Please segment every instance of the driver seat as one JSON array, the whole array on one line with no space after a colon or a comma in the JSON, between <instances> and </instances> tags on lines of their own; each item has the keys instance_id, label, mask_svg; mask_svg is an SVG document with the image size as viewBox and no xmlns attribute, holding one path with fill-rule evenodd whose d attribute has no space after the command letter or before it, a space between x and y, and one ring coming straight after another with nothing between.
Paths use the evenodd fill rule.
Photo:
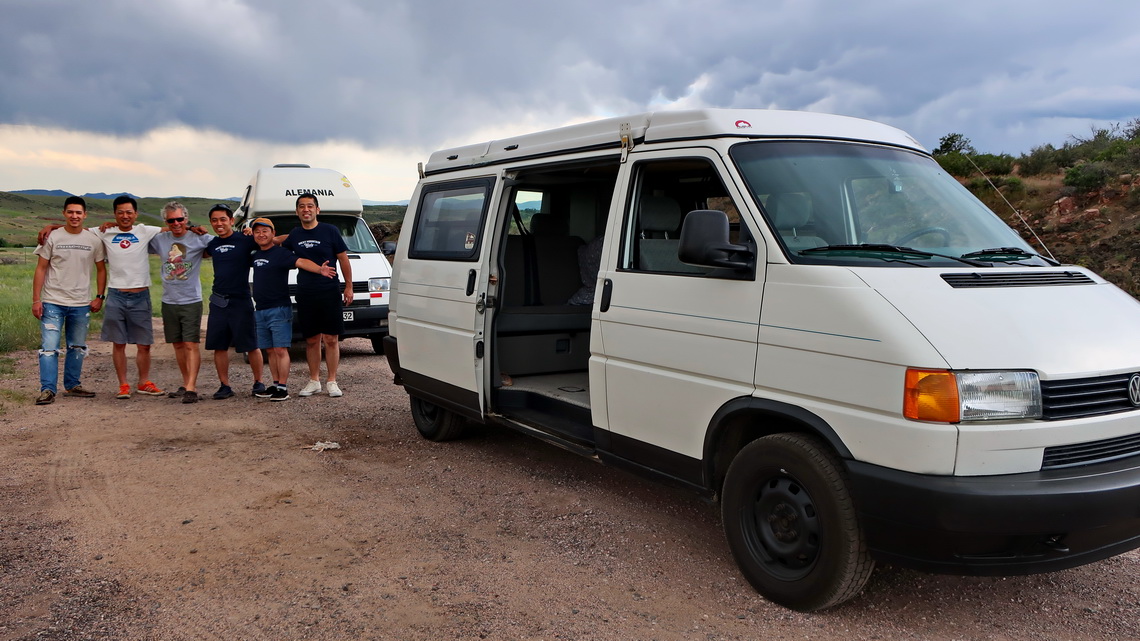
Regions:
<instances>
[{"instance_id":1,"label":"driver seat","mask_svg":"<svg viewBox=\"0 0 1140 641\"><path fill-rule=\"evenodd\" d=\"M773 225L790 251L797 251L817 247L825 246L829 243L821 237L802 233L811 225L812 215L811 201L808 195L804 193L781 193L772 195L767 202L767 208Z\"/></svg>"}]
</instances>

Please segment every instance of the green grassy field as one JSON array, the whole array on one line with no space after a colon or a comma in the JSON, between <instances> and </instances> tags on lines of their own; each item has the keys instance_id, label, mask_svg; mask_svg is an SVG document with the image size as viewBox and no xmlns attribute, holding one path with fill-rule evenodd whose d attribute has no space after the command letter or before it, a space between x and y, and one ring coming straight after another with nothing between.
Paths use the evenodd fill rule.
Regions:
<instances>
[{"instance_id":1,"label":"green grassy field","mask_svg":"<svg viewBox=\"0 0 1140 641\"><path fill-rule=\"evenodd\" d=\"M37 260L31 248L0 248L0 355L23 349L37 349L40 342L39 323L31 313L31 285ZM161 283L155 281L150 291L152 301L153 317L161 316ZM200 275L204 292L208 292L213 280L212 262L205 260L202 265ZM91 319L88 336L98 336L101 328L102 314L94 314ZM150 256L152 277L159 273L159 257ZM4 368L0 364L0 375Z\"/></svg>"},{"instance_id":2,"label":"green grassy field","mask_svg":"<svg viewBox=\"0 0 1140 641\"><path fill-rule=\"evenodd\" d=\"M0 191L0 239L8 246L19 244L35 245L36 234L45 224L62 222L63 196L31 196ZM160 215L163 206L172 199L164 198L140 198L138 223L162 225ZM187 207L190 212L192 223L208 226L207 211L220 200L192 197L174 199ZM88 212L87 225L94 226L113 219L112 200L87 199ZM233 202L226 203L233 208Z\"/></svg>"}]
</instances>

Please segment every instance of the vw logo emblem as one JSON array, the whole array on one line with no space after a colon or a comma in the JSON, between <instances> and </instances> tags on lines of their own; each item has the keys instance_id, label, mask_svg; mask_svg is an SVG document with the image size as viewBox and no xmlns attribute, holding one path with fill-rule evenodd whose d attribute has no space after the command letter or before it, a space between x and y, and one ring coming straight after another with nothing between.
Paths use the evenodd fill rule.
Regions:
<instances>
[{"instance_id":1,"label":"vw logo emblem","mask_svg":"<svg viewBox=\"0 0 1140 641\"><path fill-rule=\"evenodd\" d=\"M1140 406L1140 374L1135 374L1130 378L1128 388L1130 401L1135 406Z\"/></svg>"}]
</instances>

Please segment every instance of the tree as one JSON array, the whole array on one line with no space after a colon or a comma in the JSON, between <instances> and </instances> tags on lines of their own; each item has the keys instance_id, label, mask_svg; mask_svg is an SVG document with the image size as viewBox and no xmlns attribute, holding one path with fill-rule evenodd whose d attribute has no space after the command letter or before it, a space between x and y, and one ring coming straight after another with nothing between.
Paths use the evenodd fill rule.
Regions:
<instances>
[{"instance_id":1,"label":"tree","mask_svg":"<svg viewBox=\"0 0 1140 641\"><path fill-rule=\"evenodd\" d=\"M968 154L975 154L977 153L970 140L962 134L958 133L951 133L941 137L939 146L932 152L935 156L953 153Z\"/></svg>"}]
</instances>

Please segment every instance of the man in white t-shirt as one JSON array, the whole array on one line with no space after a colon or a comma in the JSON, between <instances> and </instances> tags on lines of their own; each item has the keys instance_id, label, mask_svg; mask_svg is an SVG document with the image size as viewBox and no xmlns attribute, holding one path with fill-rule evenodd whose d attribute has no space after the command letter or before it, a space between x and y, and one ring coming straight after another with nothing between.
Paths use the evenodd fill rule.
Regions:
<instances>
[{"instance_id":1,"label":"man in white t-shirt","mask_svg":"<svg viewBox=\"0 0 1140 641\"><path fill-rule=\"evenodd\" d=\"M159 227L135 223L137 216L137 200L123 194L113 202L115 225L105 229L100 228L99 234L105 245L108 268L108 290L101 339L113 343L112 358L119 384L118 399L130 399L131 387L127 380L127 363L126 344L136 344L136 362L138 373L136 391L142 394L157 396L165 394L149 378L153 337L152 309L149 290L150 282L150 265L148 257L148 243L163 230Z\"/></svg>"},{"instance_id":2,"label":"man in white t-shirt","mask_svg":"<svg viewBox=\"0 0 1140 641\"><path fill-rule=\"evenodd\" d=\"M37 405L51 404L55 399L59 374L58 362L62 337L66 337L67 348L64 367L64 387L66 396L89 398L96 395L81 385L82 366L87 350L86 343L90 314L101 309L106 285L105 252L103 244L95 234L82 227L87 214L85 200L72 195L65 202L63 213L67 224L50 233L35 251L38 261L33 280L32 314L40 321L42 342L39 353L40 393L36 400ZM93 265L97 276L97 296L92 299L90 290Z\"/></svg>"}]
</instances>

